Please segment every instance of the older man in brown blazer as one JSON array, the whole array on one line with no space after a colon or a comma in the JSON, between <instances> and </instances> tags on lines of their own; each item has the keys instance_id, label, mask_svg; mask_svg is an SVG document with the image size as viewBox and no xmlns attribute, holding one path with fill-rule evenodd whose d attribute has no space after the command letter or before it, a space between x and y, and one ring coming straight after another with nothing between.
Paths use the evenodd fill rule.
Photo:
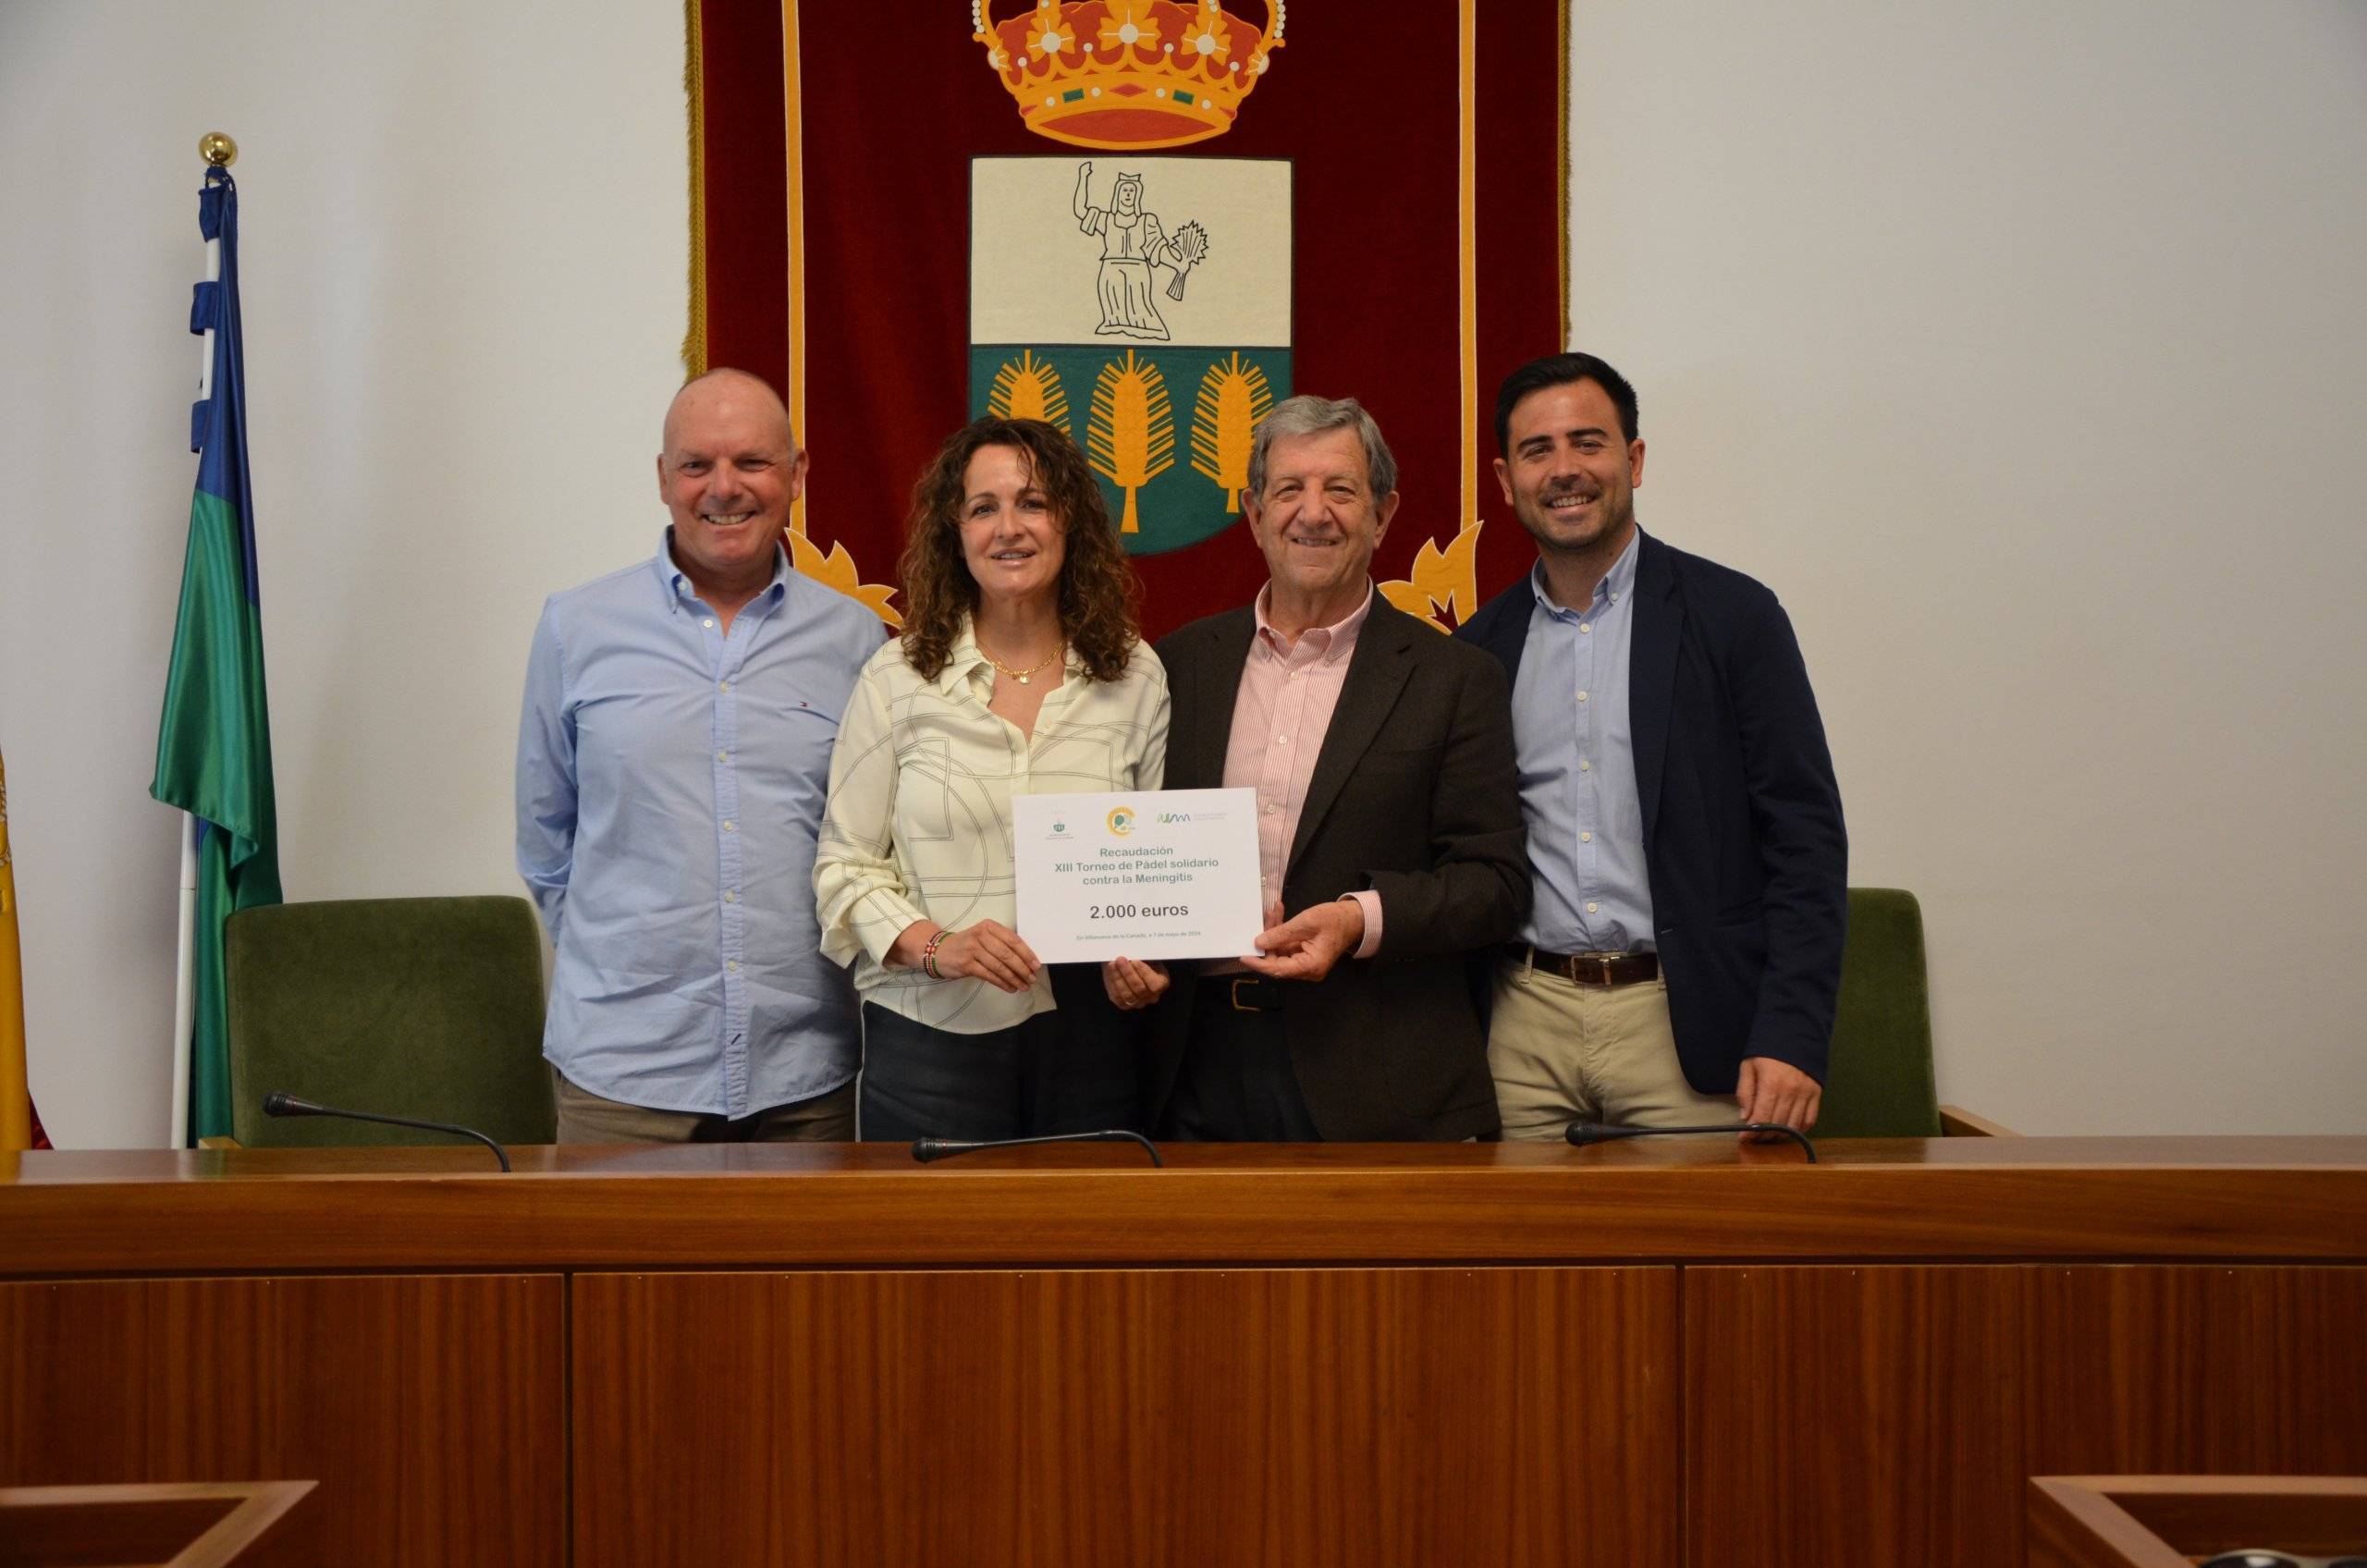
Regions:
<instances>
[{"instance_id":1,"label":"older man in brown blazer","mask_svg":"<svg viewBox=\"0 0 2367 1568\"><path fill-rule=\"evenodd\" d=\"M1177 965L1172 975L1122 964L1110 987L1121 1006L1156 1003L1146 1076L1146 1123L1161 1135L1228 1141L1453 1139L1493 1136L1499 1120L1466 956L1511 938L1529 906L1529 881L1505 681L1495 661L1392 608L1374 592L1368 565L1398 504L1394 461L1374 421L1355 400L1296 397L1277 407L1255 433L1244 511L1271 574L1255 605L1190 624L1159 643L1173 702L1166 785L1256 789L1268 927L1244 960Z\"/></svg>"}]
</instances>

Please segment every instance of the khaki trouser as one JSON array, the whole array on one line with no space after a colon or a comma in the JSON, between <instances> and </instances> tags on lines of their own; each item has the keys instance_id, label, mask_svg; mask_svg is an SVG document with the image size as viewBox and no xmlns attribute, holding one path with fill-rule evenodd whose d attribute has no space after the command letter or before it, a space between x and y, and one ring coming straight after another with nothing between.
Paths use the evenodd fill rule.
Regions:
<instances>
[{"instance_id":1,"label":"khaki trouser","mask_svg":"<svg viewBox=\"0 0 2367 1568\"><path fill-rule=\"evenodd\" d=\"M856 1084L852 1080L824 1094L761 1111L735 1121L717 1115L644 1109L610 1100L580 1087L554 1070L558 1144L631 1144L853 1140Z\"/></svg>"},{"instance_id":2,"label":"khaki trouser","mask_svg":"<svg viewBox=\"0 0 2367 1568\"><path fill-rule=\"evenodd\" d=\"M1737 1119L1738 1100L1734 1096L1704 1096L1690 1088L1681 1071L1669 1018L1665 983L1661 979L1613 987L1585 986L1512 959L1500 959L1494 983L1489 1051L1505 1139L1559 1140L1574 1121L1629 1125L1683 1125L1730 1122Z\"/></svg>"}]
</instances>

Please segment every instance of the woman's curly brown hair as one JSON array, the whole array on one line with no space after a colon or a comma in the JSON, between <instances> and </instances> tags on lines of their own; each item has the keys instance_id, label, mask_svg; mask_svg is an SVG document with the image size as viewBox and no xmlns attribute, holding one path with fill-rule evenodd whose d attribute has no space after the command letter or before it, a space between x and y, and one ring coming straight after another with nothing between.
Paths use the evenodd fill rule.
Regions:
<instances>
[{"instance_id":1,"label":"woman's curly brown hair","mask_svg":"<svg viewBox=\"0 0 2367 1568\"><path fill-rule=\"evenodd\" d=\"M982 447L1018 447L1064 534L1065 552L1057 590L1057 612L1061 632L1092 680L1119 680L1139 639L1140 583L1120 543L1098 484L1082 452L1061 430L1042 421L987 417L975 421L950 438L914 485L899 571L907 603L901 639L905 659L923 678L933 679L943 670L964 620L977 606L979 590L964 561L960 537L960 515L969 461Z\"/></svg>"}]
</instances>

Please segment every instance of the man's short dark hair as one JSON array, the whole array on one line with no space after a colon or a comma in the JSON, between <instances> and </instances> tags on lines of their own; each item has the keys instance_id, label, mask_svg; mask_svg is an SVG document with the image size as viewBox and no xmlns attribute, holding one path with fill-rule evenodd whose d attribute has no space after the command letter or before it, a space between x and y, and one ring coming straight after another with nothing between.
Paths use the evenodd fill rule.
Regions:
<instances>
[{"instance_id":1,"label":"man's short dark hair","mask_svg":"<svg viewBox=\"0 0 2367 1568\"><path fill-rule=\"evenodd\" d=\"M1606 361L1591 354L1573 352L1535 359L1513 372L1502 384L1495 405L1494 425L1500 454L1509 459L1508 440L1512 410L1527 396L1545 388L1588 380L1598 383L1611 398L1621 421L1623 441L1632 443L1638 435L1637 402L1635 391L1626 379Z\"/></svg>"}]
</instances>

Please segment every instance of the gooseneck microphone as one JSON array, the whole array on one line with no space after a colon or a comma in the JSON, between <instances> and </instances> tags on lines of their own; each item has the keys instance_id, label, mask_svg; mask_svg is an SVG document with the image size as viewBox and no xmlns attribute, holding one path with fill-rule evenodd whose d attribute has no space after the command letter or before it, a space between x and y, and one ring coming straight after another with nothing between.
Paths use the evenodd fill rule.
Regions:
<instances>
[{"instance_id":1,"label":"gooseneck microphone","mask_svg":"<svg viewBox=\"0 0 2367 1568\"><path fill-rule=\"evenodd\" d=\"M1678 1127L1643 1127L1608 1124L1580 1121L1570 1125L1564 1136L1572 1145L1582 1146L1599 1143L1650 1136L1760 1133L1778 1134L1795 1141L1802 1147L1809 1163L1819 1162L1814 1145L1803 1132L1780 1123L1758 1122Z\"/></svg>"},{"instance_id":2,"label":"gooseneck microphone","mask_svg":"<svg viewBox=\"0 0 2367 1568\"><path fill-rule=\"evenodd\" d=\"M923 1136L912 1144L912 1158L919 1163L929 1163L954 1156L984 1150L1070 1143L1134 1143L1147 1154L1153 1167L1163 1168L1164 1162L1155 1145L1143 1134L1124 1130L1110 1129L1098 1131L990 1140L964 1141Z\"/></svg>"},{"instance_id":3,"label":"gooseneck microphone","mask_svg":"<svg viewBox=\"0 0 2367 1568\"><path fill-rule=\"evenodd\" d=\"M502 1172L510 1172L511 1166L502 1147L486 1134L458 1125L326 1107L277 1091L267 1094L261 1104L265 1114L272 1117L330 1117L451 1134L481 1142L495 1154Z\"/></svg>"}]
</instances>

